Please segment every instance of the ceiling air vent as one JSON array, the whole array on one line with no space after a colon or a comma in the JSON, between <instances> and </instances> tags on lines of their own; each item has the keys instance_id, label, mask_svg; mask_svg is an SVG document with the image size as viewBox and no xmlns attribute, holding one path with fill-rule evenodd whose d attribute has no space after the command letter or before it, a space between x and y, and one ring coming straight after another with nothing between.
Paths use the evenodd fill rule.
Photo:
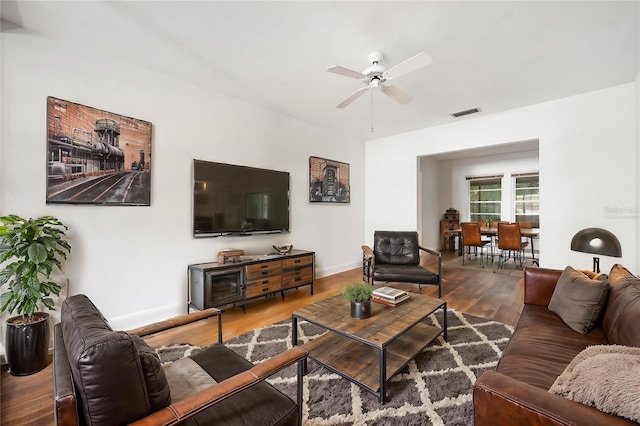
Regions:
<instances>
[{"instance_id":1,"label":"ceiling air vent","mask_svg":"<svg viewBox=\"0 0 640 426\"><path fill-rule=\"evenodd\" d=\"M480 109L478 108L473 108L467 110L456 112L451 114L452 117L457 118L468 115L480 112Z\"/></svg>"}]
</instances>

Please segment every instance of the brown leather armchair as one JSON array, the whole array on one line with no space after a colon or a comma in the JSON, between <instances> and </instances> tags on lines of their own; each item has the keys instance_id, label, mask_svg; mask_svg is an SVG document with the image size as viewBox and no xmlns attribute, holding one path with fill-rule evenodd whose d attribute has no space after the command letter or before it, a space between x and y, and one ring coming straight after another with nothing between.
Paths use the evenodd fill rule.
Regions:
<instances>
[{"instance_id":1,"label":"brown leather armchair","mask_svg":"<svg viewBox=\"0 0 640 426\"><path fill-rule=\"evenodd\" d=\"M162 366L155 352L140 337L209 317L218 315L218 330L220 330L220 312L216 309L185 315L170 320L133 330L129 333L112 330L100 312L85 295L75 295L66 299L62 306L61 322L55 326L53 364L55 415L57 425L119 425L123 424L154 425L192 424L203 425L301 425L302 367L307 355L305 348L297 346L255 366L221 343L209 346L195 354L171 364L180 363L179 368L167 369ZM298 362L297 403L267 383L265 379L284 368ZM180 389L170 387L169 383L181 383Z\"/></svg>"},{"instance_id":2,"label":"brown leather armchair","mask_svg":"<svg viewBox=\"0 0 640 426\"><path fill-rule=\"evenodd\" d=\"M375 281L416 283L421 291L421 285L438 285L438 297L441 297L442 256L440 252L420 246L418 240L418 233L414 231L379 231L374 232L374 244L373 251L369 246L363 245L363 278L373 285ZM438 261L437 272L433 272L420 264L420 250L437 257Z\"/></svg>"}]
</instances>

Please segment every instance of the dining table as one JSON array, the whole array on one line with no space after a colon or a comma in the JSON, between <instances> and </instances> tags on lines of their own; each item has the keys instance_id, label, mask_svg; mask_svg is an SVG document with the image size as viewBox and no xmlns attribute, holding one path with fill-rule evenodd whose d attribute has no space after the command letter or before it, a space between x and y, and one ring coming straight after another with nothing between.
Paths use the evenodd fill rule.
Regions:
<instances>
[{"instance_id":1,"label":"dining table","mask_svg":"<svg viewBox=\"0 0 640 426\"><path fill-rule=\"evenodd\" d=\"M534 243L534 239L539 236L539 228L521 228L521 236L529 239L531 250L532 259L535 264L539 266L539 263L535 256ZM450 236L456 237L458 241L458 249L457 251L459 256L462 255L463 248L462 241L462 232L461 228L454 228L445 232ZM489 236L493 237L498 235L498 227L480 227L481 235L485 236Z\"/></svg>"}]
</instances>

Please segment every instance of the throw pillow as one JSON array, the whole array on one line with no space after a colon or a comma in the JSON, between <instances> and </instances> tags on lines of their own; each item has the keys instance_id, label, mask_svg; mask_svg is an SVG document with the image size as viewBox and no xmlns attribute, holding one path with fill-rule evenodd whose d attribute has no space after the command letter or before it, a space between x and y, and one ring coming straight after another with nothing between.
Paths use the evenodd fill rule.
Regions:
<instances>
[{"instance_id":1,"label":"throw pillow","mask_svg":"<svg viewBox=\"0 0 640 426\"><path fill-rule=\"evenodd\" d=\"M154 412L171 404L171 397L169 385L164 371L162 367L157 353L139 336L133 335L132 339L135 344L139 354L152 412Z\"/></svg>"},{"instance_id":2,"label":"throw pillow","mask_svg":"<svg viewBox=\"0 0 640 426\"><path fill-rule=\"evenodd\" d=\"M601 411L609 413L635 421L640 422L640 367L640 348L615 345L599 345L588 347L576 356L557 379L549 390L550 392L595 408Z\"/></svg>"},{"instance_id":3,"label":"throw pillow","mask_svg":"<svg viewBox=\"0 0 640 426\"><path fill-rule=\"evenodd\" d=\"M592 280L584 274L572 268L568 265L559 278L547 309L558 315L567 326L580 333L585 334L594 327L600 317L608 292L608 281Z\"/></svg>"}]
</instances>

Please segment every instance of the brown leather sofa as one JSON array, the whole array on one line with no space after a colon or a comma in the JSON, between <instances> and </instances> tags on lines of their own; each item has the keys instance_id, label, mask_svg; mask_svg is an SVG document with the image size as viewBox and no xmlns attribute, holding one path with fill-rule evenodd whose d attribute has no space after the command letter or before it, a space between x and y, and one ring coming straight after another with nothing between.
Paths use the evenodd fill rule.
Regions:
<instances>
[{"instance_id":1,"label":"brown leather sofa","mask_svg":"<svg viewBox=\"0 0 640 426\"><path fill-rule=\"evenodd\" d=\"M595 328L585 334L581 334L571 329L555 314L549 310L548 306L562 271L542 268L526 268L524 279L524 308L514 333L495 371L484 372L475 383L473 394L474 422L476 426L489 425L598 425L638 424L634 422L548 392L554 382L576 355L588 346L612 344L640 347L640 280L621 265L614 265L609 275L609 295L600 321Z\"/></svg>"},{"instance_id":2,"label":"brown leather sofa","mask_svg":"<svg viewBox=\"0 0 640 426\"><path fill-rule=\"evenodd\" d=\"M302 366L307 354L303 348L296 347L255 366L222 344L214 344L189 357L172 363L180 363L176 371L161 366L157 354L139 336L150 334L220 313L215 309L186 315L140 328L130 332L113 331L95 305L84 295L73 295L63 302L60 323L55 325L54 356L54 396L56 424L61 425L121 425L125 424L158 425L184 424L189 425L299 425L301 421ZM269 375L298 362L297 403L264 381ZM178 382L181 386L170 385Z\"/></svg>"}]
</instances>

